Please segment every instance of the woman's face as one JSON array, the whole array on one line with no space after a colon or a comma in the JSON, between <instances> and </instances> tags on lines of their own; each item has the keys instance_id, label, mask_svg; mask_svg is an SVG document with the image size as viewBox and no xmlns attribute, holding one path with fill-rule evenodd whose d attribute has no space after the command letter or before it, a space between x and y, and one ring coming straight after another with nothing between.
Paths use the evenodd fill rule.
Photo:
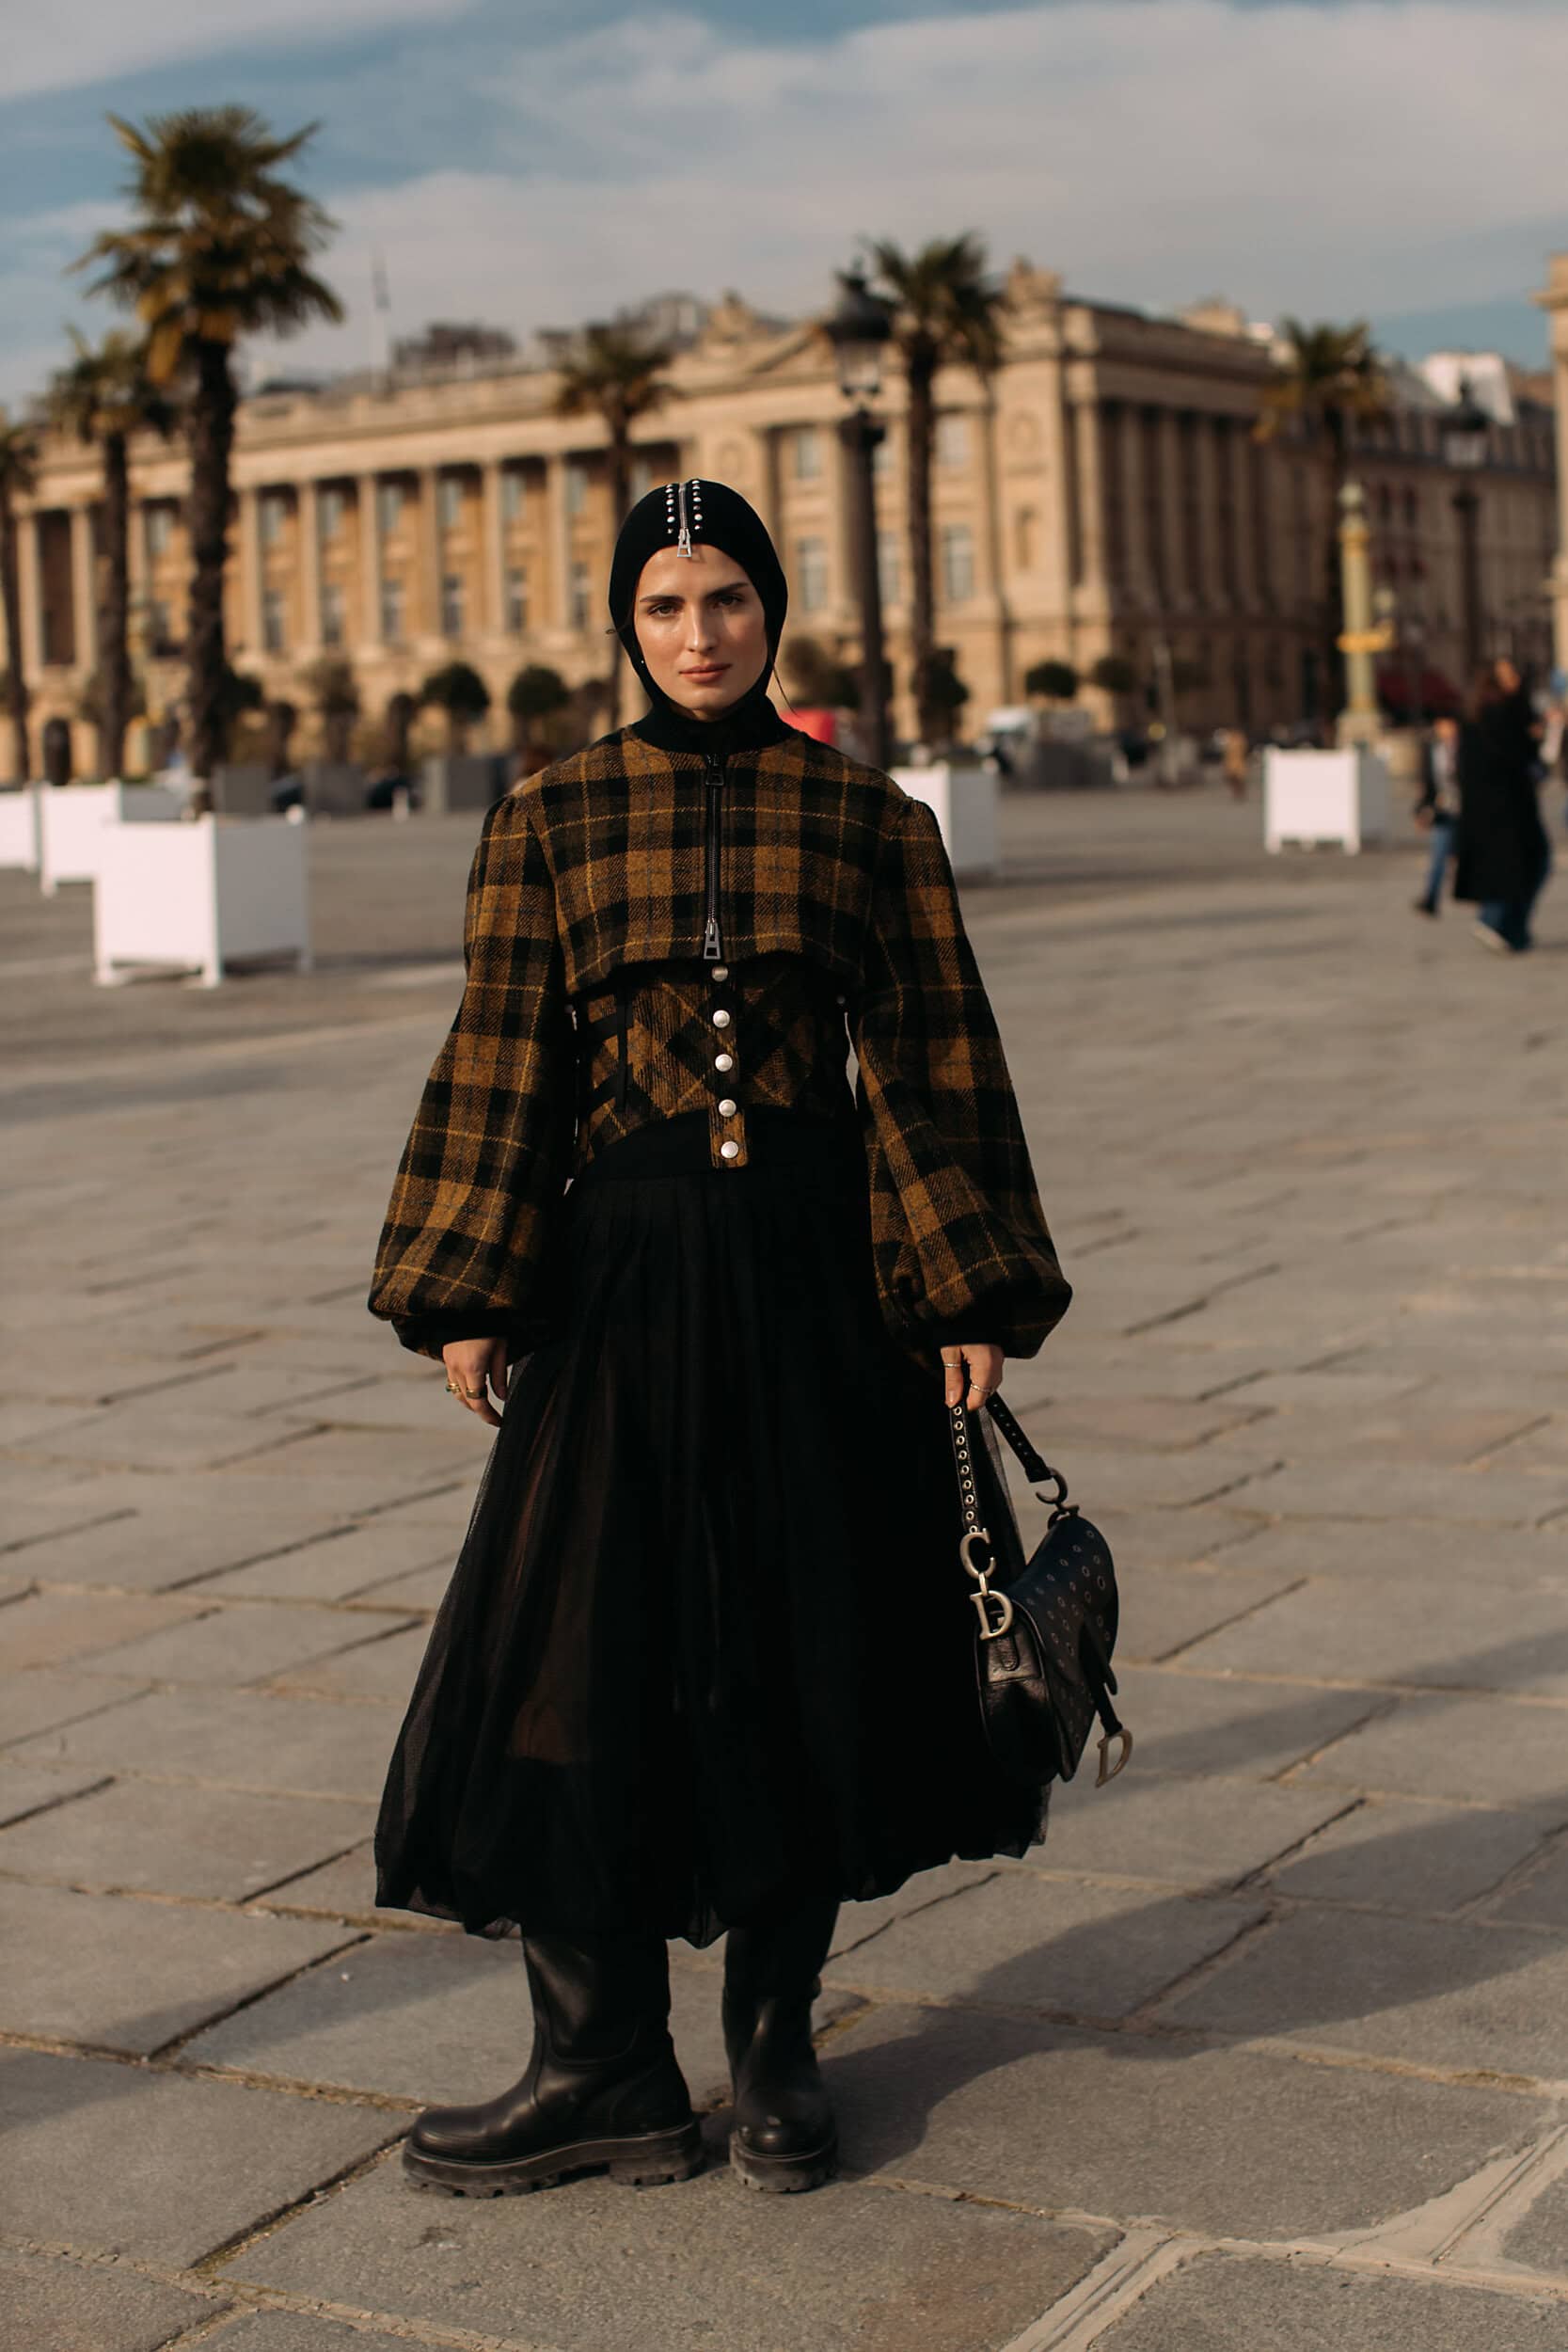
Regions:
<instances>
[{"instance_id":1,"label":"woman's face","mask_svg":"<svg viewBox=\"0 0 1568 2352\"><path fill-rule=\"evenodd\" d=\"M636 637L653 680L669 699L695 720L717 720L752 690L766 670L768 659L765 617L761 600L744 570L721 549L698 543L689 558L673 548L658 550L644 565L633 607Z\"/></svg>"},{"instance_id":2,"label":"woman's face","mask_svg":"<svg viewBox=\"0 0 1568 2352\"><path fill-rule=\"evenodd\" d=\"M1513 662L1506 657L1498 657L1494 665L1494 675L1498 685L1508 693L1514 693L1522 683L1521 675Z\"/></svg>"}]
</instances>

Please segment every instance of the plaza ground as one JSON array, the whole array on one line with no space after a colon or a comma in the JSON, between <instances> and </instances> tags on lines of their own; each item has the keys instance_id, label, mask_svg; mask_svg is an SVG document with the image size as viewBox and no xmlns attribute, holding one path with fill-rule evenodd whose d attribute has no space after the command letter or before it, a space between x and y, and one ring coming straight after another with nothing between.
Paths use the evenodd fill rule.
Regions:
<instances>
[{"instance_id":1,"label":"plaza ground","mask_svg":"<svg viewBox=\"0 0 1568 2352\"><path fill-rule=\"evenodd\" d=\"M483 1456L484 1434L361 1308L395 1153L456 993L467 823L344 823L312 835L319 968L198 989L90 987L87 897L0 874L8 1368L0 1396L0 2346L7 2352L383 2352L410 2344L498 2352L1561 2352L1568 2340L1568 882L1546 898L1534 958L1484 955L1461 911L1414 917L1420 850L1264 858L1257 811L1209 792L1007 801L1006 881L965 893L1076 1304L1039 1359L1009 1368L1006 1393L1115 1545L1125 1586L1122 1697L1138 1753L1120 1783L1063 1794L1048 1844L1023 1863L951 1867L845 1915L817 2016L844 2125L844 2177L809 2199L748 2196L725 2169L717 1953L674 1949L676 2035L714 2151L702 2179L638 2195L593 2179L531 2199L470 2204L405 2187L396 2144L420 2103L484 2095L521 2071L529 2029L517 1949L372 1909L367 1842L383 1769Z\"/></svg>"}]
</instances>

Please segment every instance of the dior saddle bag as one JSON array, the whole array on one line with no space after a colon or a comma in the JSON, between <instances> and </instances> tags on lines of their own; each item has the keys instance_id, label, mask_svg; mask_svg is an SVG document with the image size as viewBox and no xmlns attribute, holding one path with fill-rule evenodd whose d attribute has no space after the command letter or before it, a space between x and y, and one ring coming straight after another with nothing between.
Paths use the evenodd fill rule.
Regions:
<instances>
[{"instance_id":1,"label":"dior saddle bag","mask_svg":"<svg viewBox=\"0 0 1568 2352\"><path fill-rule=\"evenodd\" d=\"M1106 1540L1068 1498L1067 1483L1038 1454L1000 1395L991 1395L986 1408L1050 1513L1047 1531L1027 1562L1001 1530L996 1543L980 1518L974 1436L962 1402L948 1409L962 1521L958 1557L972 1582L976 1682L984 1729L994 1761L1007 1775L1036 1786L1073 1779L1096 1718L1100 1724L1098 1787L1122 1771L1132 1752L1132 1735L1119 1721L1111 1699L1117 1687L1112 1662L1119 1620L1116 1571Z\"/></svg>"}]
</instances>

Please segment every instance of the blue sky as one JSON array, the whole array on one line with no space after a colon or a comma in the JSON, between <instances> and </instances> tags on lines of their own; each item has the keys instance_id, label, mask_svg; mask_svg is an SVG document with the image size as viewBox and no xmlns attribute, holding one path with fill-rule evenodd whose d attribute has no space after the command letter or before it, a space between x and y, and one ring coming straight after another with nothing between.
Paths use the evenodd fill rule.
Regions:
<instances>
[{"instance_id":1,"label":"blue sky","mask_svg":"<svg viewBox=\"0 0 1568 2352\"><path fill-rule=\"evenodd\" d=\"M282 127L322 121L303 174L341 223L326 269L351 310L343 330L313 333L289 356L310 368L357 364L368 353L372 254L384 252L398 331L436 315L481 316L517 330L602 313L644 292L736 288L765 307L815 308L863 232L906 241L974 226L1002 265L1016 253L1062 271L1072 290L1159 309L1221 292L1259 315L1370 316L1391 348L1499 343L1528 358L1544 351L1544 323L1528 300L1549 249L1568 246L1561 93L1568 85L1568 7L1563 0L1053 0L1006 7L971 0L37 0L30 22L10 22L0 124L0 399L24 396L57 360L67 319L108 321L60 269L117 210L122 165L103 116L241 99Z\"/></svg>"}]
</instances>

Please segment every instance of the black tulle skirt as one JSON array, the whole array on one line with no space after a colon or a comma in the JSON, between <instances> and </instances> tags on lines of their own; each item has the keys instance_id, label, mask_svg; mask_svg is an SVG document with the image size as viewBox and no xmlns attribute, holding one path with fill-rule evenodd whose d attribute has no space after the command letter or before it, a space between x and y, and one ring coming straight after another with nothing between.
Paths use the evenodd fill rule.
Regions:
<instances>
[{"instance_id":1,"label":"black tulle skirt","mask_svg":"<svg viewBox=\"0 0 1568 2352\"><path fill-rule=\"evenodd\" d=\"M738 1171L708 1166L705 1119L674 1120L610 1146L566 1196L560 1270L565 1332L518 1363L453 1580L440 1609L388 1773L376 1836L379 1903L453 1917L477 1933L658 1929L698 1944L779 1903L818 1896L869 1899L953 1856L1020 1855L1043 1834L1044 1792L1009 1783L992 1768L978 1729L968 1587L957 1557L958 1518L940 1375L888 1337L873 1285L863 1159L855 1127L785 1113L751 1116L751 1162ZM989 1523L1017 1541L995 1454L981 1465Z\"/></svg>"}]
</instances>

